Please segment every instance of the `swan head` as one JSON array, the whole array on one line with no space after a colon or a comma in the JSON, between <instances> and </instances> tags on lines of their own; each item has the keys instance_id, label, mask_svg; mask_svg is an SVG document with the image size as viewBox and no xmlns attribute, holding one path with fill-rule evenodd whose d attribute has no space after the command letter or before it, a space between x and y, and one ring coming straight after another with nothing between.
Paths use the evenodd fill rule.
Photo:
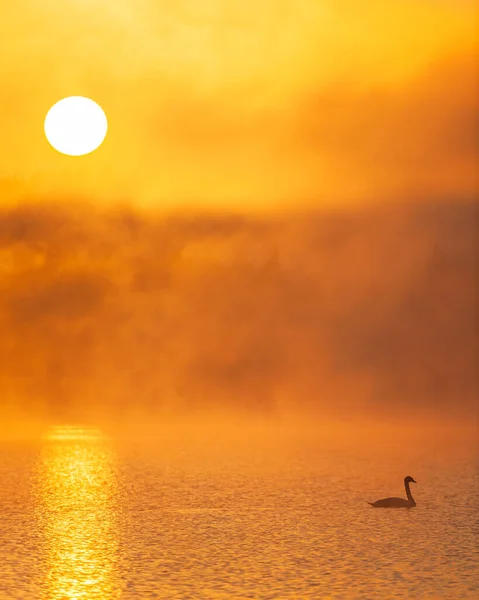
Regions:
<instances>
[{"instance_id":1,"label":"swan head","mask_svg":"<svg viewBox=\"0 0 479 600\"><path fill-rule=\"evenodd\" d=\"M406 482L404 483L410 483L410 482L414 483L418 483L414 480L414 478L410 476L407 476L404 481Z\"/></svg>"}]
</instances>

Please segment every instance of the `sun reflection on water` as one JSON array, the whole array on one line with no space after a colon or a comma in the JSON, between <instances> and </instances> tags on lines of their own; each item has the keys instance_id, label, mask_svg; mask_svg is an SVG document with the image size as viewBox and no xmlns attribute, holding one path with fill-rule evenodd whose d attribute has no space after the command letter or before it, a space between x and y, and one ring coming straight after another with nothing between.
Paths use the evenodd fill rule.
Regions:
<instances>
[{"instance_id":1,"label":"sun reflection on water","mask_svg":"<svg viewBox=\"0 0 479 600\"><path fill-rule=\"evenodd\" d=\"M114 457L107 440L98 430L72 427L55 427L45 435L38 475L38 502L46 551L47 570L43 596L51 600L76 600L82 598L107 600L117 598L120 594L119 583L115 578L118 547L118 512L116 502L117 486Z\"/></svg>"}]
</instances>

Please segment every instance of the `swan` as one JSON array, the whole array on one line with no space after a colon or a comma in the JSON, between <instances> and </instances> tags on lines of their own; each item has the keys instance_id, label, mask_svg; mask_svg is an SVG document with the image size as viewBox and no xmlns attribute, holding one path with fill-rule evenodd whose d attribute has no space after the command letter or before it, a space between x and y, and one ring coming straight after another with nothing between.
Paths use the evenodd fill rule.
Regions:
<instances>
[{"instance_id":1,"label":"swan","mask_svg":"<svg viewBox=\"0 0 479 600\"><path fill-rule=\"evenodd\" d=\"M411 508L416 506L416 502L412 496L410 489L410 483L417 483L410 475L404 478L404 483L406 491L407 499L394 497L382 499L377 501L373 503L367 502L372 506L376 508Z\"/></svg>"}]
</instances>

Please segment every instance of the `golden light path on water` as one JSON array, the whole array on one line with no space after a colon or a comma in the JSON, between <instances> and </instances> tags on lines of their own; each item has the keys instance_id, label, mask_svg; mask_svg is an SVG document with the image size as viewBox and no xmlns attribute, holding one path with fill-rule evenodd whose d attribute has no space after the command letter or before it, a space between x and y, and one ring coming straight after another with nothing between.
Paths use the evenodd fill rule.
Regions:
<instances>
[{"instance_id":1,"label":"golden light path on water","mask_svg":"<svg viewBox=\"0 0 479 600\"><path fill-rule=\"evenodd\" d=\"M118 533L116 497L117 487L114 456L105 437L98 430L72 427L55 427L44 438L38 472L38 489L37 507L41 518L43 541L47 566L43 597L52 600L68 599L73 600L82 598L107 600L119 597L120 591L116 576L116 565L118 546Z\"/></svg>"}]
</instances>

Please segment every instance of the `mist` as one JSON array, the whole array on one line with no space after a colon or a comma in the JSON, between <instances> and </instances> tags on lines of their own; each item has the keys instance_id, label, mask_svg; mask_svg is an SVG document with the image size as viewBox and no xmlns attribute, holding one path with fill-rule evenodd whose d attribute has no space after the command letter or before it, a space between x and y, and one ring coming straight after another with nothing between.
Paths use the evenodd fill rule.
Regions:
<instances>
[{"instance_id":1,"label":"mist","mask_svg":"<svg viewBox=\"0 0 479 600\"><path fill-rule=\"evenodd\" d=\"M83 205L46 206L24 205L0 213L0 414L3 422L92 420L101 421L155 420L219 415L256 416L268 419L300 414L317 421L328 418L469 419L477 414L478 305L477 260L478 206L472 202L458 200L424 204L415 201L396 206L289 214L251 218L232 214L153 214L126 208L100 212Z\"/></svg>"}]
</instances>

